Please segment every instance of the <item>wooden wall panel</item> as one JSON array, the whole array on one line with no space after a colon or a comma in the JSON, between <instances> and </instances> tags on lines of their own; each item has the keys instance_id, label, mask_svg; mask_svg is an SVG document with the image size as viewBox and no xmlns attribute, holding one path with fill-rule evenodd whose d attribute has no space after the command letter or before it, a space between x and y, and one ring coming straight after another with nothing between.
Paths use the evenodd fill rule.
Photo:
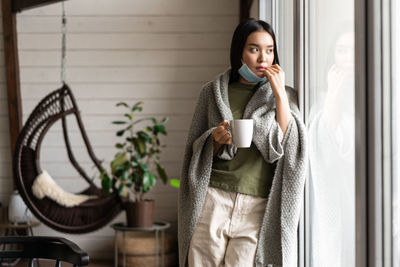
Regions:
<instances>
[{"instance_id":1,"label":"wooden wall panel","mask_svg":"<svg viewBox=\"0 0 400 267\"><path fill-rule=\"evenodd\" d=\"M122 109L115 107L115 103L124 100L131 103L141 100L145 101L144 110L138 117L153 116L160 118L169 116L167 126L168 136L162 138L167 145L161 158L171 178L179 178L187 132L198 94L203 84L212 79L229 66L229 51L232 34L238 20L238 0L205 1L183 0L137 0L70 0L65 3L68 24L67 47L67 80L77 99L84 123L96 154L107 165L116 152L114 145L118 138L114 135L119 126L112 125L111 121L119 119ZM58 3L18 13L17 21L23 115L23 122L41 98L60 86L61 5ZM43 144L42 165L62 187L71 192L77 192L85 185L68 162L61 134L60 123L51 128ZM113 232L109 226L92 233L78 236L61 234L42 225L34 230L36 234L62 235L74 241L87 250L92 258L113 258L112 246ZM177 199L177 189L169 186L163 186L160 180L149 196L156 199L156 220L169 220L173 224L169 232L176 233ZM0 201L6 201L12 189L8 135L8 127L0 128ZM75 122L69 118L72 147L78 158L90 175L94 175L93 166L84 150ZM0 58L0 125L8 122L6 100L3 52ZM114 222L125 220L123 212ZM0 52L5 48L0 41Z\"/></svg>"}]
</instances>

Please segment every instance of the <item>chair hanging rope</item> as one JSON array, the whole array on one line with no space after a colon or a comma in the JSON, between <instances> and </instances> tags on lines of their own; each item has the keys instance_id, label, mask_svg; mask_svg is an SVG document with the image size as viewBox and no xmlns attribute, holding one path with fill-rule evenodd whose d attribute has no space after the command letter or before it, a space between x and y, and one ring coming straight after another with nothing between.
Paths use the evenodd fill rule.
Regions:
<instances>
[{"instance_id":1,"label":"chair hanging rope","mask_svg":"<svg viewBox=\"0 0 400 267\"><path fill-rule=\"evenodd\" d=\"M65 11L64 1L62 1L62 24L61 29L62 37L62 41L61 48L62 46L61 55L61 83L63 84L65 83L66 75L66 41L67 25L67 21Z\"/></svg>"}]
</instances>

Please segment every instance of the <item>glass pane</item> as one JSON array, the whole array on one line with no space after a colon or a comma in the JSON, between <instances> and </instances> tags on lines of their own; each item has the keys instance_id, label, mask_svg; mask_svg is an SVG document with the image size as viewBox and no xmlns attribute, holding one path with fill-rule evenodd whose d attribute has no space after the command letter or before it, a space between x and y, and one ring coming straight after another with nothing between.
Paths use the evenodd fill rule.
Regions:
<instances>
[{"instance_id":1,"label":"glass pane","mask_svg":"<svg viewBox=\"0 0 400 267\"><path fill-rule=\"evenodd\" d=\"M393 102L392 106L393 108L392 112L393 122L393 164L392 162L393 170L393 212L393 263L393 267L400 267L400 175L399 170L400 162L399 147L400 121L400 108L397 107L400 103L400 92L399 94L400 86L399 78L400 72L400 52L399 48L400 42L400 20L397 15L400 11L400 6L399 1L392 1L392 49L392 66L393 70L392 77L392 88Z\"/></svg>"},{"instance_id":2,"label":"glass pane","mask_svg":"<svg viewBox=\"0 0 400 267\"><path fill-rule=\"evenodd\" d=\"M310 178L309 182L310 210L310 249L309 254L311 267L350 267L355 266L355 140L354 126L355 122L354 109L354 2L342 0L337 1L319 0L310 0L309 4L308 33L307 39L309 44L306 61L309 67L305 70L308 83L308 96L309 105L307 127L308 125L310 153Z\"/></svg>"}]
</instances>

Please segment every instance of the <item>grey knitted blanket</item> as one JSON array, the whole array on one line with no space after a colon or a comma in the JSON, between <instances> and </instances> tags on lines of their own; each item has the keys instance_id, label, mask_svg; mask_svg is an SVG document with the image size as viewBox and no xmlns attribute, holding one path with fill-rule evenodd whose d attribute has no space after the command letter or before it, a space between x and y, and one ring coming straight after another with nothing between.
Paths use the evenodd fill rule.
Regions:
<instances>
[{"instance_id":1,"label":"grey knitted blanket","mask_svg":"<svg viewBox=\"0 0 400 267\"><path fill-rule=\"evenodd\" d=\"M270 163L278 161L260 232L256 255L255 265L273 267L277 266L290 267L297 267L297 230L301 210L307 165L308 159L306 129L301 119L297 103L297 94L294 89L286 86L292 117L284 137L275 116L276 103L271 87L268 81L258 87L245 108L243 118L250 118L254 120L254 128L253 141L265 160ZM223 120L229 120L233 118L229 105L228 96L229 68L214 80L205 84L200 93L188 134L180 181L178 215L179 267L187 266L187 260L188 250L193 231L204 202L210 177L213 159L213 138L211 134L215 127ZM227 160L232 160L238 149L233 145L223 145L217 157Z\"/></svg>"}]
</instances>

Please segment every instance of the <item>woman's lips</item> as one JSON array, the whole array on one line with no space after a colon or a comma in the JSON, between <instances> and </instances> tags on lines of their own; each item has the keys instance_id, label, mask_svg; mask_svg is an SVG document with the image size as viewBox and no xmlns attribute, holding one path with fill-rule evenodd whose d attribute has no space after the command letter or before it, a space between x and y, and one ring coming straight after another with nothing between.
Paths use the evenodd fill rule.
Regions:
<instances>
[{"instance_id":1,"label":"woman's lips","mask_svg":"<svg viewBox=\"0 0 400 267\"><path fill-rule=\"evenodd\" d=\"M264 72L266 69L267 68L261 67L257 67L256 69L261 72Z\"/></svg>"}]
</instances>

